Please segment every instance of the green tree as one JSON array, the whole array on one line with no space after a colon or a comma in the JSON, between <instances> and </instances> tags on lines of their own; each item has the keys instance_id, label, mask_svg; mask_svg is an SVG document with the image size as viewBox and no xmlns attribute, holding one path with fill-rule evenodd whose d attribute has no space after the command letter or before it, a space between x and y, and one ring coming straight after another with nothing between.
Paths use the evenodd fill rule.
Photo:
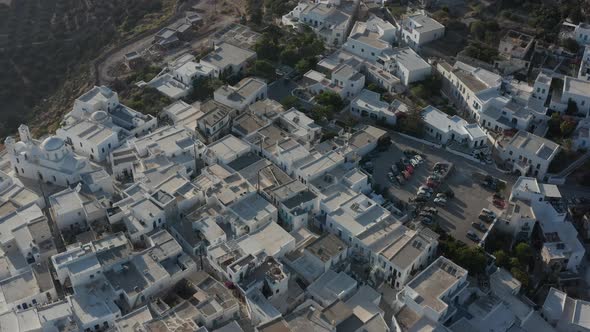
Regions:
<instances>
[{"instance_id":1,"label":"green tree","mask_svg":"<svg viewBox=\"0 0 590 332\"><path fill-rule=\"evenodd\" d=\"M293 47L289 47L285 49L280 53L280 59L282 63L292 67L294 67L300 59L300 56L298 51L297 48Z\"/></svg>"},{"instance_id":2,"label":"green tree","mask_svg":"<svg viewBox=\"0 0 590 332\"><path fill-rule=\"evenodd\" d=\"M267 60L256 60L249 69L249 74L252 76L257 76L265 79L269 81L273 81L276 77L276 71L274 66Z\"/></svg>"},{"instance_id":3,"label":"green tree","mask_svg":"<svg viewBox=\"0 0 590 332\"><path fill-rule=\"evenodd\" d=\"M496 265L500 267L502 267L508 269L510 268L510 263L508 254L506 254L506 252L502 250L498 250L493 253L493 254L496 258Z\"/></svg>"},{"instance_id":4,"label":"green tree","mask_svg":"<svg viewBox=\"0 0 590 332\"><path fill-rule=\"evenodd\" d=\"M420 110L415 109L407 113L402 115L398 120L396 124L396 130L412 136L418 137L422 137L424 133L424 122L422 118Z\"/></svg>"},{"instance_id":5,"label":"green tree","mask_svg":"<svg viewBox=\"0 0 590 332\"><path fill-rule=\"evenodd\" d=\"M565 112L568 115L574 115L578 113L578 108L577 103L573 100L568 100L567 108Z\"/></svg>"},{"instance_id":6,"label":"green tree","mask_svg":"<svg viewBox=\"0 0 590 332\"><path fill-rule=\"evenodd\" d=\"M261 0L248 0L247 7L247 14L248 14L250 18L250 22L255 23L253 24L259 25L262 23L263 13L262 3Z\"/></svg>"},{"instance_id":7,"label":"green tree","mask_svg":"<svg viewBox=\"0 0 590 332\"><path fill-rule=\"evenodd\" d=\"M513 276L518 280L521 282L522 286L523 289L527 289L529 287L530 281L529 277L527 273L521 269L517 267L513 267L510 271Z\"/></svg>"},{"instance_id":8,"label":"green tree","mask_svg":"<svg viewBox=\"0 0 590 332\"><path fill-rule=\"evenodd\" d=\"M577 53L579 50L579 46L576 40L572 38L567 38L563 40L561 44L566 50L573 53Z\"/></svg>"},{"instance_id":9,"label":"green tree","mask_svg":"<svg viewBox=\"0 0 590 332\"><path fill-rule=\"evenodd\" d=\"M298 98L292 95L289 95L281 100L281 103L286 110L287 110L294 107L295 108L299 108L300 106L300 102Z\"/></svg>"},{"instance_id":10,"label":"green tree","mask_svg":"<svg viewBox=\"0 0 590 332\"><path fill-rule=\"evenodd\" d=\"M473 41L464 49L466 55L479 60L490 63L494 61L498 57L498 53L497 49L486 44L481 42Z\"/></svg>"},{"instance_id":11,"label":"green tree","mask_svg":"<svg viewBox=\"0 0 590 332\"><path fill-rule=\"evenodd\" d=\"M575 121L570 119L567 119L560 124L560 130L563 138L564 137L569 137L574 131L577 125Z\"/></svg>"},{"instance_id":12,"label":"green tree","mask_svg":"<svg viewBox=\"0 0 590 332\"><path fill-rule=\"evenodd\" d=\"M336 93L332 91L324 91L316 96L314 101L320 105L330 107L332 111L339 111L343 108L344 104L344 103L341 97Z\"/></svg>"},{"instance_id":13,"label":"green tree","mask_svg":"<svg viewBox=\"0 0 590 332\"><path fill-rule=\"evenodd\" d=\"M306 58L302 58L304 59L301 59L296 63L295 68L299 73L303 74L307 72L312 69L313 69L314 65L314 63L308 59Z\"/></svg>"},{"instance_id":14,"label":"green tree","mask_svg":"<svg viewBox=\"0 0 590 332\"><path fill-rule=\"evenodd\" d=\"M509 261L509 265L511 268L515 267L519 267L521 264L518 258L516 257L510 257Z\"/></svg>"},{"instance_id":15,"label":"green tree","mask_svg":"<svg viewBox=\"0 0 590 332\"><path fill-rule=\"evenodd\" d=\"M531 248L527 243L521 242L516 245L514 251L515 255L518 259L521 264L527 266L530 262L533 256L533 251Z\"/></svg>"},{"instance_id":16,"label":"green tree","mask_svg":"<svg viewBox=\"0 0 590 332\"><path fill-rule=\"evenodd\" d=\"M549 137L551 137L555 138L560 136L561 134L560 124L561 122L561 115L557 112L553 112L551 115L550 119L548 121L548 131Z\"/></svg>"},{"instance_id":17,"label":"green tree","mask_svg":"<svg viewBox=\"0 0 590 332\"><path fill-rule=\"evenodd\" d=\"M267 34L266 34L254 45L254 49L257 54L257 58L261 60L267 60L274 61L278 60L281 53L281 49L279 45Z\"/></svg>"},{"instance_id":18,"label":"green tree","mask_svg":"<svg viewBox=\"0 0 590 332\"><path fill-rule=\"evenodd\" d=\"M193 88L188 98L189 101L203 101L212 98L214 91L223 85L223 83L220 79L212 78L201 77L193 81Z\"/></svg>"}]
</instances>

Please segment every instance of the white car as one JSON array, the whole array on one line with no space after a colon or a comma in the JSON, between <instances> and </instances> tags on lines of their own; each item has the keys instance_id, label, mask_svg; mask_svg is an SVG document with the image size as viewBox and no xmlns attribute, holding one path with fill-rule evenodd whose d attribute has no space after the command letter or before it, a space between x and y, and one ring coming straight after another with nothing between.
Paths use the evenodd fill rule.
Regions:
<instances>
[{"instance_id":1,"label":"white car","mask_svg":"<svg viewBox=\"0 0 590 332\"><path fill-rule=\"evenodd\" d=\"M432 195L432 193L427 191L418 191L417 194L417 196L421 196L423 197L430 198Z\"/></svg>"},{"instance_id":2,"label":"white car","mask_svg":"<svg viewBox=\"0 0 590 332\"><path fill-rule=\"evenodd\" d=\"M482 214L485 214L493 218L497 217L496 216L496 214L492 211L486 208L483 208L481 211Z\"/></svg>"},{"instance_id":3,"label":"white car","mask_svg":"<svg viewBox=\"0 0 590 332\"><path fill-rule=\"evenodd\" d=\"M442 198L435 198L434 201L434 203L442 206L446 205L447 202L446 199Z\"/></svg>"},{"instance_id":4,"label":"white car","mask_svg":"<svg viewBox=\"0 0 590 332\"><path fill-rule=\"evenodd\" d=\"M427 191L431 193L433 192L433 189L425 185L421 185L418 189L420 191Z\"/></svg>"}]
</instances>

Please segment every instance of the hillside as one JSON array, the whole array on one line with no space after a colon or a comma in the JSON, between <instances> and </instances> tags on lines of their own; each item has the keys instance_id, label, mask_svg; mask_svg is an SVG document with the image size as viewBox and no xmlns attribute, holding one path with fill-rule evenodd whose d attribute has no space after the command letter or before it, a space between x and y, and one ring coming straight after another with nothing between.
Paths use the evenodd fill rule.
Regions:
<instances>
[{"instance_id":1,"label":"hillside","mask_svg":"<svg viewBox=\"0 0 590 332\"><path fill-rule=\"evenodd\" d=\"M41 134L46 131L49 125L55 124L61 115L71 105L71 99L94 83L90 63L106 48L117 44L141 32L157 26L174 12L176 0L13 0L9 6L0 3L0 139L13 132L20 123L26 122L38 127Z\"/></svg>"}]
</instances>

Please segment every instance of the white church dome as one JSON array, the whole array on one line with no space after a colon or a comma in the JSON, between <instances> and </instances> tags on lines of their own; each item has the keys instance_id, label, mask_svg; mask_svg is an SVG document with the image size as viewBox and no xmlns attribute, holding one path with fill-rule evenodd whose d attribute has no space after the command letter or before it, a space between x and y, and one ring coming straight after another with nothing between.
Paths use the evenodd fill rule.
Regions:
<instances>
[{"instance_id":1,"label":"white church dome","mask_svg":"<svg viewBox=\"0 0 590 332\"><path fill-rule=\"evenodd\" d=\"M95 121L100 123L107 119L108 115L105 111L95 111L91 116L91 118Z\"/></svg>"},{"instance_id":2,"label":"white church dome","mask_svg":"<svg viewBox=\"0 0 590 332\"><path fill-rule=\"evenodd\" d=\"M45 139L41 145L42 149L49 152L58 150L63 147L65 143L64 140L58 137L54 136Z\"/></svg>"}]
</instances>

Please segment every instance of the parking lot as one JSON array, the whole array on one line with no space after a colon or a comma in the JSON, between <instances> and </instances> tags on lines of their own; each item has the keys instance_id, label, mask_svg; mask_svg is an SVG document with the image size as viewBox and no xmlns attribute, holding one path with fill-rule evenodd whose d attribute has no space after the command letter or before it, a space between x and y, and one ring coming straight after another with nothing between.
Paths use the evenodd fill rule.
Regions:
<instances>
[{"instance_id":1,"label":"parking lot","mask_svg":"<svg viewBox=\"0 0 590 332\"><path fill-rule=\"evenodd\" d=\"M511 188L515 178L500 173L491 166L483 165L472 162L441 149L436 149L394 134L393 142L388 151L380 153L373 161L374 167L373 178L374 182L388 187L390 194L402 201L407 202L409 198L414 197L419 187L425 183L435 163L440 162L454 162L454 169L440 188L448 187L454 192L455 197L447 202L446 206L442 207L436 206L439 212L435 220L441 227L457 239L471 245L475 243L466 237L467 231L472 230L481 238L483 233L472 228L471 223L481 221L477 218L482 208L488 208L496 212L501 212L491 204L493 192L482 187L474 177L474 173L483 173L498 177L507 181L507 188ZM403 156L403 151L408 149L415 150L425 157L425 162L414 169L414 173L404 185L392 185L387 176L391 166ZM427 205L434 206L431 200Z\"/></svg>"}]
</instances>

